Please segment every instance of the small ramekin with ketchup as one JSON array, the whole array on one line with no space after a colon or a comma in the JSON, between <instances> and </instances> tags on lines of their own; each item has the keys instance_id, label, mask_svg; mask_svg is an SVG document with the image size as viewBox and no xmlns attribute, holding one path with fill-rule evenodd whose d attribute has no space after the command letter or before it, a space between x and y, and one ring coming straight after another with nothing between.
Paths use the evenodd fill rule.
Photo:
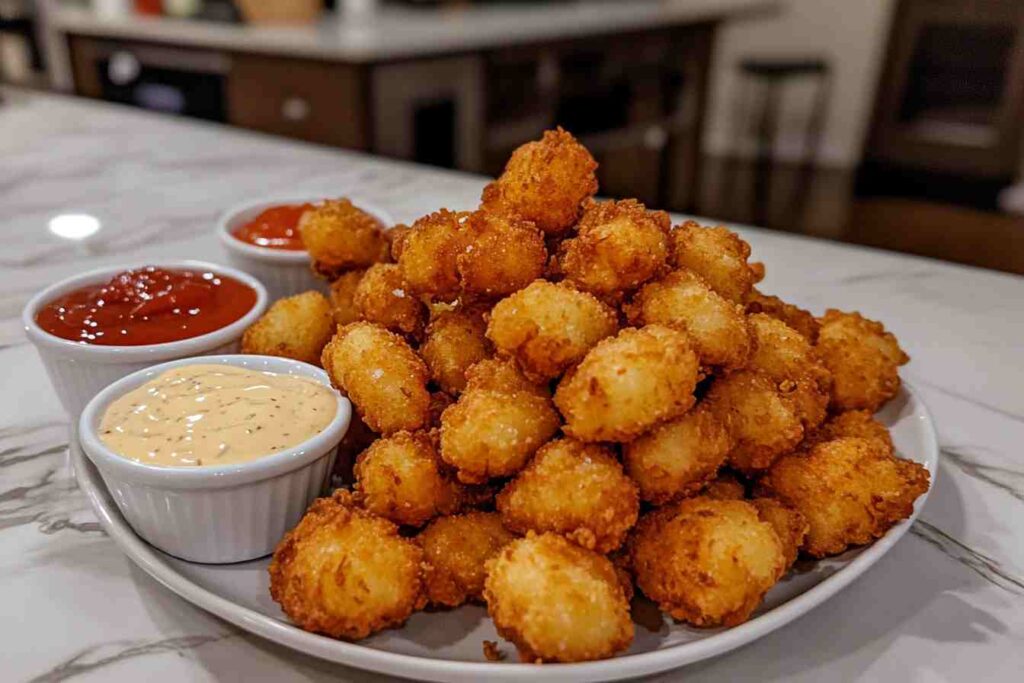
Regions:
<instances>
[{"instance_id":1,"label":"small ramekin with ketchup","mask_svg":"<svg viewBox=\"0 0 1024 683\"><path fill-rule=\"evenodd\" d=\"M242 204L227 211L222 215L217 228L218 235L226 250L228 263L255 276L265 285L272 300L313 289L326 290L326 283L315 275L310 268L310 259L302 242L299 224L304 211L326 198L305 196L268 199ZM388 228L394 224L392 217L386 212L359 198L346 195L357 207L372 215Z\"/></svg>"},{"instance_id":2,"label":"small ramekin with ketchup","mask_svg":"<svg viewBox=\"0 0 1024 683\"><path fill-rule=\"evenodd\" d=\"M28 339L35 345L62 405L74 419L92 397L109 384L133 372L161 362L195 356L237 352L242 334L265 310L269 301L266 289L255 277L236 269L198 261L186 260L145 264L135 267L110 267L87 272L56 283L35 295L26 305L21 316Z\"/></svg>"}]
</instances>

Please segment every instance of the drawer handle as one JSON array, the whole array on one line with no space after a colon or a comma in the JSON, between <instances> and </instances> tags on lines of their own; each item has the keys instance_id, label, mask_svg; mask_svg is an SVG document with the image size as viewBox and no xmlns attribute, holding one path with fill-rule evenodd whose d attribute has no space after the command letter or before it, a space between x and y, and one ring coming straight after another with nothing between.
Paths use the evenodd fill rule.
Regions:
<instances>
[{"instance_id":1,"label":"drawer handle","mask_svg":"<svg viewBox=\"0 0 1024 683\"><path fill-rule=\"evenodd\" d=\"M309 103L306 99L299 97L289 97L283 101L281 108L281 113L284 118L289 121L296 122L302 121L308 118L311 108Z\"/></svg>"}]
</instances>

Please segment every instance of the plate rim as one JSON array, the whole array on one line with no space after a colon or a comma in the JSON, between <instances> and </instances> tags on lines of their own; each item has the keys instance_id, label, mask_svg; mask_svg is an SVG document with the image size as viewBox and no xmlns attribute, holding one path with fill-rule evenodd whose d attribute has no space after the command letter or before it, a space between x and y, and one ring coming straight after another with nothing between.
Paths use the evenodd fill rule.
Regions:
<instances>
[{"instance_id":1,"label":"plate rim","mask_svg":"<svg viewBox=\"0 0 1024 683\"><path fill-rule=\"evenodd\" d=\"M231 601L191 581L163 560L158 551L136 535L113 503L98 471L85 457L73 426L68 450L79 488L85 493L104 530L128 558L166 588L192 604L251 633L311 656L368 671L414 679L441 681L475 681L485 677L495 681L518 681L541 672L536 664L522 663L467 662L391 652L314 634ZM725 653L754 641L791 622L820 605L853 582L895 545L916 521L938 477L939 452L934 420L919 392L904 380L901 387L914 401L923 417L926 448L919 461L930 471L930 488L915 501L913 514L862 551L851 562L805 592L747 622L698 641L683 643L652 651L587 662L543 665L545 681L598 681L617 680L666 671Z\"/></svg>"}]
</instances>

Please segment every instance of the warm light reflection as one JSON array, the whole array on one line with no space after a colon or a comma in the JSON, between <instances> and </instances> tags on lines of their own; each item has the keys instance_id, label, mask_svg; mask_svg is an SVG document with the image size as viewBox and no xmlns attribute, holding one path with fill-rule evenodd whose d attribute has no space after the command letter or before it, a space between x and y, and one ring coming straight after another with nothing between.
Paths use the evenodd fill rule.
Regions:
<instances>
[{"instance_id":1,"label":"warm light reflection","mask_svg":"<svg viewBox=\"0 0 1024 683\"><path fill-rule=\"evenodd\" d=\"M73 240L83 240L93 235L100 230L101 226L100 220L90 214L63 214L52 217L48 224L48 228L51 233L64 239Z\"/></svg>"}]
</instances>

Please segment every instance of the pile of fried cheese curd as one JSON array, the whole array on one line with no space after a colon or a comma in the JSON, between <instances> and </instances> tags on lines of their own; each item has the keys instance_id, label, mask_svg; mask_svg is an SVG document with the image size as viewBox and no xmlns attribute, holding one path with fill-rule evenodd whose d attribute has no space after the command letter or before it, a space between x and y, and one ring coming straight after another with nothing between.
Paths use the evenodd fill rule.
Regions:
<instances>
[{"instance_id":1,"label":"pile of fried cheese curd","mask_svg":"<svg viewBox=\"0 0 1024 683\"><path fill-rule=\"evenodd\" d=\"M755 288L766 268L749 260L750 246L732 231L688 222L672 227L669 216L633 200L597 201L596 162L574 137L559 128L517 149L474 211L438 211L389 230L345 199L326 201L304 215L299 225L315 271L331 282L329 296L311 291L277 301L245 334L242 351L291 357L322 365L357 412L340 452L352 466L353 484L317 501L279 544L270 566L271 594L291 620L304 629L351 641L400 625L415 611L483 602L499 634L514 644L523 662L571 662L612 657L633 642L630 600L638 590L672 619L699 627L734 626L746 620L799 556L822 559L871 542L912 513L913 503L930 485L926 468L896 455L889 433L872 415L900 390L898 367L909 359L882 325L855 313L829 309L821 318Z\"/></svg>"}]
</instances>

